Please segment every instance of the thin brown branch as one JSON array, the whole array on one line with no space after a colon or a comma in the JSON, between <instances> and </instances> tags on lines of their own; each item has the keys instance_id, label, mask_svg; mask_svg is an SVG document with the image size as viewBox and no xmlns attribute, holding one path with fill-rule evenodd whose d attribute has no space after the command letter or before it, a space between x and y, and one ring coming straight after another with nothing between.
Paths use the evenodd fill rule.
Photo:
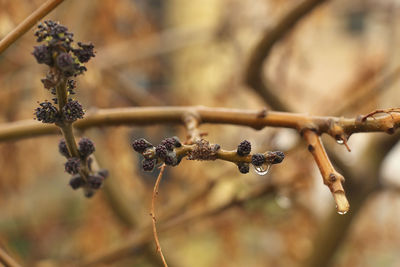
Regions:
<instances>
[{"instance_id":1,"label":"thin brown branch","mask_svg":"<svg viewBox=\"0 0 400 267\"><path fill-rule=\"evenodd\" d=\"M174 124L183 124L183 117L189 113L194 112L199 115L200 123L223 124L246 126L259 130L265 127L273 127L290 128L295 129L301 132L307 129L312 129L320 135L324 133L328 134L337 139L348 138L352 133L369 132L383 132L392 133L396 128L400 126L400 115L396 113L364 121L359 118L348 118L311 116L304 114L268 111L265 117L259 117L260 110L254 110L218 108L213 108L201 106L185 107L152 107L101 109L88 113L85 118L74 123L74 127L80 130L96 127L127 125L137 125ZM0 141L16 140L58 133L56 126L43 124L36 121L31 120L29 121L19 121L10 123L0 124Z\"/></svg>"},{"instance_id":2,"label":"thin brown branch","mask_svg":"<svg viewBox=\"0 0 400 267\"><path fill-rule=\"evenodd\" d=\"M194 112L192 112L184 115L183 120L184 123L187 131L187 134L185 143L188 144L192 144L197 141L201 140L200 133L198 129L198 128L200 124L200 119L198 114Z\"/></svg>"},{"instance_id":3,"label":"thin brown branch","mask_svg":"<svg viewBox=\"0 0 400 267\"><path fill-rule=\"evenodd\" d=\"M165 164L164 164L160 167L160 171L155 184L153 190L151 205L151 210L150 215L152 218L152 226L154 238L155 239L157 252L159 253L163 263L165 267L168 267L164 256L162 252L161 246L159 240L157 232L156 223L155 204L158 193L159 185L161 181L165 168Z\"/></svg>"},{"instance_id":4,"label":"thin brown branch","mask_svg":"<svg viewBox=\"0 0 400 267\"><path fill-rule=\"evenodd\" d=\"M342 214L346 213L349 209L349 204L346 197L342 184L344 181L344 177L339 173L335 170L327 155L321 140L319 136L314 132L310 130L306 130L303 135L304 139L307 141L309 150L312 154L315 160L322 175L323 180L324 184L328 186L335 200L338 212Z\"/></svg>"},{"instance_id":5,"label":"thin brown branch","mask_svg":"<svg viewBox=\"0 0 400 267\"><path fill-rule=\"evenodd\" d=\"M0 42L0 55L4 51L19 38L25 33L41 19L44 17L54 9L61 3L65 0L49 0L44 3L23 21L12 31L3 38Z\"/></svg>"},{"instance_id":6,"label":"thin brown branch","mask_svg":"<svg viewBox=\"0 0 400 267\"><path fill-rule=\"evenodd\" d=\"M296 24L299 21L316 7L327 0L305 0L298 4L284 16L272 27L264 33L263 37L253 50L248 65L246 69L245 82L263 98L265 102L269 104L271 108L275 110L288 111L287 105L282 102L282 100L273 93L268 82L264 81L263 76L263 66L271 51L274 45L286 35Z\"/></svg>"},{"instance_id":7,"label":"thin brown branch","mask_svg":"<svg viewBox=\"0 0 400 267\"><path fill-rule=\"evenodd\" d=\"M8 254L0 247L0 264L4 264L4 266L9 267L20 267L21 265L19 264Z\"/></svg>"}]
</instances>

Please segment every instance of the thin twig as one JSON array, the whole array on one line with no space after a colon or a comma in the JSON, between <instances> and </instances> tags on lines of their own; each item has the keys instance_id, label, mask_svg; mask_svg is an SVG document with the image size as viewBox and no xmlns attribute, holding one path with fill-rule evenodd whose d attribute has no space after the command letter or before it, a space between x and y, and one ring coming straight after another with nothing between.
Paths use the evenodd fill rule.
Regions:
<instances>
[{"instance_id":1,"label":"thin twig","mask_svg":"<svg viewBox=\"0 0 400 267\"><path fill-rule=\"evenodd\" d=\"M0 263L5 265L7 267L21 267L21 265L19 264L8 254L0 247Z\"/></svg>"},{"instance_id":2,"label":"thin twig","mask_svg":"<svg viewBox=\"0 0 400 267\"><path fill-rule=\"evenodd\" d=\"M161 246L159 240L157 232L156 223L155 204L158 193L159 184L160 184L163 174L165 168L165 164L164 164L160 167L160 171L155 184L153 190L151 205L151 210L150 215L152 218L152 226L154 238L155 239L157 252L159 253L163 263L165 267L168 267L164 256L162 252Z\"/></svg>"},{"instance_id":3,"label":"thin twig","mask_svg":"<svg viewBox=\"0 0 400 267\"><path fill-rule=\"evenodd\" d=\"M13 30L4 37L0 42L0 55L4 51L19 38L25 33L41 19L49 13L54 9L61 3L65 0L48 0L32 13Z\"/></svg>"}]
</instances>

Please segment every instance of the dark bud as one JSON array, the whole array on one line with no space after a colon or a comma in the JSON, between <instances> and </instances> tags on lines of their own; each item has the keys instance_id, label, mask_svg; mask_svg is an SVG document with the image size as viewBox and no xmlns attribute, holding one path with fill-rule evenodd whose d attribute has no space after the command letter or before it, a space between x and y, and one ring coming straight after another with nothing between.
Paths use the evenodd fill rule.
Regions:
<instances>
[{"instance_id":1,"label":"dark bud","mask_svg":"<svg viewBox=\"0 0 400 267\"><path fill-rule=\"evenodd\" d=\"M175 136L173 137L172 138L174 142L174 146L177 148L182 146L182 145L178 137Z\"/></svg>"},{"instance_id":2,"label":"dark bud","mask_svg":"<svg viewBox=\"0 0 400 267\"><path fill-rule=\"evenodd\" d=\"M71 189L75 190L81 187L85 184L85 181L79 176L75 176L77 177L74 177L70 180L69 185L73 188Z\"/></svg>"},{"instance_id":3,"label":"dark bud","mask_svg":"<svg viewBox=\"0 0 400 267\"><path fill-rule=\"evenodd\" d=\"M106 178L109 176L109 171L106 169L103 169L99 170L97 174L105 179Z\"/></svg>"},{"instance_id":4,"label":"dark bud","mask_svg":"<svg viewBox=\"0 0 400 267\"><path fill-rule=\"evenodd\" d=\"M249 172L249 163L240 162L236 165L238 165L238 168L241 173L245 174Z\"/></svg>"},{"instance_id":5,"label":"dark bud","mask_svg":"<svg viewBox=\"0 0 400 267\"><path fill-rule=\"evenodd\" d=\"M66 143L64 139L61 139L59 142L59 147L58 145L59 151L59 153L64 156L64 157L69 158L70 156Z\"/></svg>"},{"instance_id":6,"label":"dark bud","mask_svg":"<svg viewBox=\"0 0 400 267\"><path fill-rule=\"evenodd\" d=\"M80 166L80 159L73 157L74 158L69 158L67 162L65 164L65 171L71 174L77 174L79 172Z\"/></svg>"},{"instance_id":7,"label":"dark bud","mask_svg":"<svg viewBox=\"0 0 400 267\"><path fill-rule=\"evenodd\" d=\"M65 52L59 54L56 60L57 65L63 72L67 77L73 75L75 71L74 70L76 66L74 60L70 54Z\"/></svg>"},{"instance_id":8,"label":"dark bud","mask_svg":"<svg viewBox=\"0 0 400 267\"><path fill-rule=\"evenodd\" d=\"M85 158L92 154L95 150L95 147L93 143L90 139L86 138L82 138L79 142L79 152L81 156L81 157Z\"/></svg>"},{"instance_id":9,"label":"dark bud","mask_svg":"<svg viewBox=\"0 0 400 267\"><path fill-rule=\"evenodd\" d=\"M101 186L104 180L104 177L97 175L92 175L88 177L88 185L93 189L99 189Z\"/></svg>"},{"instance_id":10,"label":"dark bud","mask_svg":"<svg viewBox=\"0 0 400 267\"><path fill-rule=\"evenodd\" d=\"M173 150L175 146L175 141L177 141L173 138L167 138L161 141L161 145L164 145L168 151L173 151Z\"/></svg>"},{"instance_id":11,"label":"dark bud","mask_svg":"<svg viewBox=\"0 0 400 267\"><path fill-rule=\"evenodd\" d=\"M91 57L95 57L94 50L93 52L94 46L92 43L86 44L84 44L80 42L78 42L78 47L79 45L80 49L74 49L73 52L74 54L82 64L89 61Z\"/></svg>"},{"instance_id":12,"label":"dark bud","mask_svg":"<svg viewBox=\"0 0 400 267\"><path fill-rule=\"evenodd\" d=\"M278 164L282 162L285 157L284 153L280 151L275 151L273 152L269 152L266 160L270 163L273 164Z\"/></svg>"},{"instance_id":13,"label":"dark bud","mask_svg":"<svg viewBox=\"0 0 400 267\"><path fill-rule=\"evenodd\" d=\"M142 167L144 171L151 171L153 170L155 166L156 160L152 159L144 159L142 162Z\"/></svg>"},{"instance_id":14,"label":"dark bud","mask_svg":"<svg viewBox=\"0 0 400 267\"><path fill-rule=\"evenodd\" d=\"M237 154L240 156L244 156L248 155L251 151L251 143L249 141L245 140L241 142L238 146L237 150Z\"/></svg>"},{"instance_id":15,"label":"dark bud","mask_svg":"<svg viewBox=\"0 0 400 267\"><path fill-rule=\"evenodd\" d=\"M39 64L45 64L51 66L53 65L53 61L51 49L47 46L45 45L41 45L39 46L35 46L32 54L33 54Z\"/></svg>"},{"instance_id":16,"label":"dark bud","mask_svg":"<svg viewBox=\"0 0 400 267\"><path fill-rule=\"evenodd\" d=\"M178 160L175 152L171 152L167 154L164 160L165 164L167 165L174 166L178 165Z\"/></svg>"},{"instance_id":17,"label":"dark bud","mask_svg":"<svg viewBox=\"0 0 400 267\"><path fill-rule=\"evenodd\" d=\"M42 121L44 123L54 123L60 120L60 115L57 108L54 106L49 102L45 101L46 102L39 103L40 107L36 108L34 114L35 115L37 120L40 121Z\"/></svg>"},{"instance_id":18,"label":"dark bud","mask_svg":"<svg viewBox=\"0 0 400 267\"><path fill-rule=\"evenodd\" d=\"M69 122L73 122L77 120L83 118L84 112L82 106L78 101L74 100L69 100L63 108L62 110L63 112L64 118Z\"/></svg>"},{"instance_id":19,"label":"dark bud","mask_svg":"<svg viewBox=\"0 0 400 267\"><path fill-rule=\"evenodd\" d=\"M67 89L70 95L76 94L75 93L74 89L76 88L76 81L74 80L68 80L67 83Z\"/></svg>"},{"instance_id":20,"label":"dark bud","mask_svg":"<svg viewBox=\"0 0 400 267\"><path fill-rule=\"evenodd\" d=\"M147 148L152 147L154 146L149 142L143 138L140 139L136 140L133 141L132 146L135 151L139 153L143 153Z\"/></svg>"},{"instance_id":21,"label":"dark bud","mask_svg":"<svg viewBox=\"0 0 400 267\"><path fill-rule=\"evenodd\" d=\"M252 157L252 164L255 166L260 166L265 163L266 159L266 157L262 154L253 154Z\"/></svg>"},{"instance_id":22,"label":"dark bud","mask_svg":"<svg viewBox=\"0 0 400 267\"><path fill-rule=\"evenodd\" d=\"M84 193L85 197L90 198L94 196L95 191L92 189L84 188L86 189Z\"/></svg>"},{"instance_id":23,"label":"dark bud","mask_svg":"<svg viewBox=\"0 0 400 267\"><path fill-rule=\"evenodd\" d=\"M155 150L156 152L156 156L162 159L165 159L168 153L168 151L165 145L160 144L160 145L157 146Z\"/></svg>"}]
</instances>

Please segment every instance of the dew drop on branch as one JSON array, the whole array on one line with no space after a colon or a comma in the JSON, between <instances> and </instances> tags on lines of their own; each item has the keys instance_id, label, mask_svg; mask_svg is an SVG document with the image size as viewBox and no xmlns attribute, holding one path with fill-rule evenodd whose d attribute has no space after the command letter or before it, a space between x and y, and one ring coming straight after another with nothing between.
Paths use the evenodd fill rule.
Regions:
<instances>
[{"instance_id":1,"label":"dew drop on branch","mask_svg":"<svg viewBox=\"0 0 400 267\"><path fill-rule=\"evenodd\" d=\"M343 139L336 139L336 142L339 144L344 144L344 143Z\"/></svg>"},{"instance_id":2,"label":"dew drop on branch","mask_svg":"<svg viewBox=\"0 0 400 267\"><path fill-rule=\"evenodd\" d=\"M255 171L257 174L262 176L267 174L269 171L271 167L271 164L264 164L260 166L254 166Z\"/></svg>"}]
</instances>

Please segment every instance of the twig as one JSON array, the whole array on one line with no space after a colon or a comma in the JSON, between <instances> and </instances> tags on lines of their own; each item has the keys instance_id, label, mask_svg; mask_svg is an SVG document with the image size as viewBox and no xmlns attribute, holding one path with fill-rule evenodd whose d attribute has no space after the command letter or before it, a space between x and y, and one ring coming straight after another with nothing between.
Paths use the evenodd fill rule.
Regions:
<instances>
[{"instance_id":1,"label":"twig","mask_svg":"<svg viewBox=\"0 0 400 267\"><path fill-rule=\"evenodd\" d=\"M297 5L272 27L265 32L263 37L259 43L257 44L252 53L246 70L245 79L246 83L254 90L269 104L271 108L275 110L288 111L286 103L285 105L280 98L273 94L268 83L263 80L263 65L270 53L273 46L289 32L296 24L300 20L320 4L327 0L306 0L301 2Z\"/></svg>"},{"instance_id":2,"label":"twig","mask_svg":"<svg viewBox=\"0 0 400 267\"><path fill-rule=\"evenodd\" d=\"M328 186L335 200L337 208L338 213L342 214L346 214L349 209L349 204L346 197L342 184L344 181L344 177L339 173L335 170L326 153L323 145L319 136L314 132L310 130L306 130L303 135L304 139L307 141L309 150L312 154L315 160L322 175L324 184Z\"/></svg>"},{"instance_id":3,"label":"twig","mask_svg":"<svg viewBox=\"0 0 400 267\"><path fill-rule=\"evenodd\" d=\"M48 0L37 9L23 21L12 31L3 38L0 42L0 55L4 51L13 43L31 28L35 24L54 9L61 3L65 0Z\"/></svg>"},{"instance_id":4,"label":"twig","mask_svg":"<svg viewBox=\"0 0 400 267\"><path fill-rule=\"evenodd\" d=\"M160 184L163 174L165 168L165 164L164 164L160 167L160 171L155 184L153 190L151 205L151 210L150 214L152 218L152 225L153 233L156 244L157 252L159 253L163 263L165 267L168 267L164 255L163 255L160 243L158 237L156 225L155 205L155 204L158 193L159 184Z\"/></svg>"},{"instance_id":5,"label":"twig","mask_svg":"<svg viewBox=\"0 0 400 267\"><path fill-rule=\"evenodd\" d=\"M195 112L191 112L184 115L183 120L184 123L187 131L187 134L185 144L192 144L197 141L201 139L199 130L198 129L200 123L200 119L198 114Z\"/></svg>"},{"instance_id":6,"label":"twig","mask_svg":"<svg viewBox=\"0 0 400 267\"><path fill-rule=\"evenodd\" d=\"M8 254L0 247L0 263L4 264L7 267L21 267L21 265L19 264Z\"/></svg>"}]
</instances>

